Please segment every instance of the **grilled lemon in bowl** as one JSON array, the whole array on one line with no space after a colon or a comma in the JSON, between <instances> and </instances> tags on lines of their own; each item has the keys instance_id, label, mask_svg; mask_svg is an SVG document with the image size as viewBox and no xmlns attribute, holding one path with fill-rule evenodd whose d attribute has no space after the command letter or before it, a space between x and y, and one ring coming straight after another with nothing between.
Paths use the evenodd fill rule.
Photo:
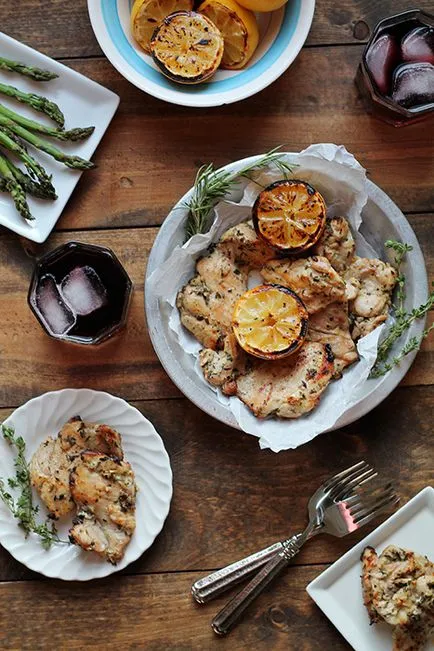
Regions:
<instances>
[{"instance_id":1,"label":"grilled lemon in bowl","mask_svg":"<svg viewBox=\"0 0 434 651\"><path fill-rule=\"evenodd\" d=\"M275 360L285 357L297 351L303 344L307 333L308 319L308 313L302 301L295 292L288 288L277 284L259 285L246 293L237 301L232 318L232 328L239 345L247 352L262 359Z\"/></svg>"},{"instance_id":2,"label":"grilled lemon in bowl","mask_svg":"<svg viewBox=\"0 0 434 651\"><path fill-rule=\"evenodd\" d=\"M154 60L164 74L173 81L185 84L196 84L207 80L215 73L221 62L224 49L224 43L222 35L217 27L204 15L190 11L179 11L166 17L155 31L151 40L150 46Z\"/></svg>"},{"instance_id":3,"label":"grilled lemon in bowl","mask_svg":"<svg viewBox=\"0 0 434 651\"><path fill-rule=\"evenodd\" d=\"M316 244L324 230L326 222L326 205L322 195L307 183L299 180L282 180L269 185L259 194L253 207L252 216L255 229L259 236L275 249L285 254L292 254L304 252Z\"/></svg>"},{"instance_id":4,"label":"grilled lemon in bowl","mask_svg":"<svg viewBox=\"0 0 434 651\"><path fill-rule=\"evenodd\" d=\"M242 7L234 0L204 0L197 10L208 17L220 30L224 39L224 52L221 67L232 70L241 69L248 63L256 50L259 42L259 30L257 20L254 13Z\"/></svg>"},{"instance_id":5,"label":"grilled lemon in bowl","mask_svg":"<svg viewBox=\"0 0 434 651\"><path fill-rule=\"evenodd\" d=\"M135 0L131 10L131 27L134 38L138 43L146 52L150 53L150 45L151 39L155 30L165 17L176 11L189 11L193 9L194 4L194 0Z\"/></svg>"},{"instance_id":6,"label":"grilled lemon in bowl","mask_svg":"<svg viewBox=\"0 0 434 651\"><path fill-rule=\"evenodd\" d=\"M257 12L270 12L278 9L284 6L289 0L236 0L240 5L250 10Z\"/></svg>"}]
</instances>

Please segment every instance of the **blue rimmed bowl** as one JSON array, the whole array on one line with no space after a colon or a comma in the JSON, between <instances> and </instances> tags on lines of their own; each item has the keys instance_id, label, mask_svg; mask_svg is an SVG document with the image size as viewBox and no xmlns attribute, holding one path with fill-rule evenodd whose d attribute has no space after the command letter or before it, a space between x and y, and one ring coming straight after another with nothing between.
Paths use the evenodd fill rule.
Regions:
<instances>
[{"instance_id":1,"label":"blue rimmed bowl","mask_svg":"<svg viewBox=\"0 0 434 651\"><path fill-rule=\"evenodd\" d=\"M160 73L150 57L135 42L130 31L130 10L133 0L88 0L88 10L93 30L102 49L115 68L127 79L139 88L160 99L179 105L198 107L209 107L232 103L248 97L262 90L278 78L293 62L307 38L314 14L315 0L290 0L282 9L266 14L258 14L260 33L260 44L254 56L245 69L237 71L219 70L209 82L194 86L183 86L170 81Z\"/></svg>"}]
</instances>

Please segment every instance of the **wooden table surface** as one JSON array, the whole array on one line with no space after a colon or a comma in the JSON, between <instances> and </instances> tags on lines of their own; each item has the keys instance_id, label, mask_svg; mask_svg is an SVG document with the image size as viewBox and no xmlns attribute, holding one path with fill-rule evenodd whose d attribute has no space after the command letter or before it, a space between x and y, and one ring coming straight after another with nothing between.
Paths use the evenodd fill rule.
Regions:
<instances>
[{"instance_id":1,"label":"wooden table surface","mask_svg":"<svg viewBox=\"0 0 434 651\"><path fill-rule=\"evenodd\" d=\"M216 166L284 144L292 152L316 142L342 142L368 170L370 178L387 192L405 212L421 243L432 280L434 268L434 245L432 236L434 157L432 122L397 130L366 115L352 81L371 27L381 18L413 6L405 0L317 0L314 22L306 45L291 68L269 88L237 105L199 111L163 103L143 93L122 78L103 56L90 27L85 0L22 0L18 3L1 3L2 31L51 56L120 94L120 107L94 158L99 168L81 179L44 251L69 240L103 244L115 250L134 282L134 294L126 333L101 349L67 349L45 336L25 304L36 246L3 229L0 233L0 421L26 400L47 391L71 386L107 390L132 402L155 424L170 454L174 476L174 498L166 525L150 551L120 574L86 585L47 580L27 570L0 547L0 649L102 649L251 650L280 649L302 651L350 649L347 643L308 597L304 587L367 532L338 541L322 537L305 548L285 575L260 597L238 628L226 639L215 639L209 621L225 599L204 607L195 607L189 595L190 584L201 575L254 551L305 525L307 499L321 480L364 457L395 484L405 502L432 481L433 337L423 348L401 386L371 414L341 430L321 436L302 448L278 454L259 450L257 441L206 416L181 395L160 366L147 334L143 305L143 281L147 258L158 229L173 204L191 186L197 166L213 160ZM432 0L418 0L419 7L432 9Z\"/></svg>"}]
</instances>

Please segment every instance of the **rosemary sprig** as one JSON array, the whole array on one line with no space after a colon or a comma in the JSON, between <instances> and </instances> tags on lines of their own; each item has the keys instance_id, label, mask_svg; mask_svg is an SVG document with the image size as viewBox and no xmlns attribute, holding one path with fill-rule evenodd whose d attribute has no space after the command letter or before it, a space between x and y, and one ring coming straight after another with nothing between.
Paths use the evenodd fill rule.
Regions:
<instances>
[{"instance_id":1,"label":"rosemary sprig","mask_svg":"<svg viewBox=\"0 0 434 651\"><path fill-rule=\"evenodd\" d=\"M388 360L389 353L394 344L410 327L415 320L423 318L434 306L434 290L430 294L426 302L408 313L404 306L406 296L405 287L406 279L400 268L405 259L407 253L413 249L410 245L392 240L388 240L385 244L386 247L392 249L395 253L394 263L398 273L396 297L393 309L396 321L390 328L378 347L377 360L370 373L370 378L377 378L383 376L395 366L399 365L403 358L411 352L419 350L423 340L434 328L434 324L424 330L420 337L412 337L397 355Z\"/></svg>"},{"instance_id":2,"label":"rosemary sprig","mask_svg":"<svg viewBox=\"0 0 434 651\"><path fill-rule=\"evenodd\" d=\"M25 457L25 440L20 436L16 436L13 428L2 424L1 428L4 439L17 450L17 454L14 461L15 476L6 481L0 478L0 498L19 522L19 524L24 531L27 538L30 533L36 533L41 539L42 546L48 550L53 543L68 543L59 538L54 522L47 518L46 522L40 524L35 520L40 508L33 504L30 474L29 467ZM8 489L20 491L19 496L15 499Z\"/></svg>"},{"instance_id":3,"label":"rosemary sprig","mask_svg":"<svg viewBox=\"0 0 434 651\"><path fill-rule=\"evenodd\" d=\"M231 172L223 170L216 171L212 163L201 167L197 173L194 185L193 196L187 204L189 211L185 231L187 240L195 234L204 233L210 228L209 220L214 206L240 182L240 178L247 177L252 172L272 166L276 167L286 179L288 173L292 172L292 168L282 160L283 154L279 153L279 146L264 155L256 162L235 172Z\"/></svg>"}]
</instances>

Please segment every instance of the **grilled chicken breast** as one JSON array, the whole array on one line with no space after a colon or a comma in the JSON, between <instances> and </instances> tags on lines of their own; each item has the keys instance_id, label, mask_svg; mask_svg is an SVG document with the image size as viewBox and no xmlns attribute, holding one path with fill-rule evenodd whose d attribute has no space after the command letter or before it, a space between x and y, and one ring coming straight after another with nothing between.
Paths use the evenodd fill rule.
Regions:
<instances>
[{"instance_id":1,"label":"grilled chicken breast","mask_svg":"<svg viewBox=\"0 0 434 651\"><path fill-rule=\"evenodd\" d=\"M310 316L307 340L330 345L334 358L335 377L339 377L347 366L357 361L358 357L357 349L350 333L350 327L348 315L348 305L345 303L340 303L336 302L329 305L323 309Z\"/></svg>"},{"instance_id":2,"label":"grilled chicken breast","mask_svg":"<svg viewBox=\"0 0 434 651\"><path fill-rule=\"evenodd\" d=\"M394 627L393 637L394 641L394 651L418 651L424 647L425 643L434 630L434 564L425 557L389 544L379 557L371 546L366 548L362 555L363 570L362 575L362 584L364 600L372 623L382 620Z\"/></svg>"},{"instance_id":3,"label":"grilled chicken breast","mask_svg":"<svg viewBox=\"0 0 434 651\"><path fill-rule=\"evenodd\" d=\"M345 302L346 298L344 282L325 257L315 256L293 261L289 260L273 260L269 262L262 268L261 273L266 282L278 284L288 287L298 294L305 305L310 315L322 309L332 302Z\"/></svg>"},{"instance_id":4,"label":"grilled chicken breast","mask_svg":"<svg viewBox=\"0 0 434 651\"><path fill-rule=\"evenodd\" d=\"M42 442L32 457L29 465L32 484L37 490L42 500L53 518L57 519L71 512L75 507L70 491L69 482L70 473L74 469L79 454L85 449L95 450L123 458L120 435L114 430L106 425L83 422L80 416L75 416L64 425L55 439L49 437Z\"/></svg>"},{"instance_id":5,"label":"grilled chicken breast","mask_svg":"<svg viewBox=\"0 0 434 651\"><path fill-rule=\"evenodd\" d=\"M322 394L332 378L334 371L333 357L330 347L316 342L306 342L300 352L282 360L268 361L246 356L244 368L224 387L227 393L238 396L252 411L259 418L274 416L286 418L297 418L311 411L318 403Z\"/></svg>"},{"instance_id":6,"label":"grilled chicken breast","mask_svg":"<svg viewBox=\"0 0 434 651\"><path fill-rule=\"evenodd\" d=\"M81 453L78 462L71 473L70 480L71 494L78 508L77 516L70 531L70 539L87 551L95 551L114 565L123 557L124 551L131 538L135 528L135 515L136 487L133 473L130 464L117 458L94 452L87 451Z\"/></svg>"},{"instance_id":7,"label":"grilled chicken breast","mask_svg":"<svg viewBox=\"0 0 434 651\"><path fill-rule=\"evenodd\" d=\"M375 328L386 320L391 302L391 296L397 280L397 272L393 266L378 259L372 259L356 257L345 273L346 289L347 298L349 302L349 309L354 325L352 331L352 336L355 340L372 332Z\"/></svg>"},{"instance_id":8,"label":"grilled chicken breast","mask_svg":"<svg viewBox=\"0 0 434 651\"><path fill-rule=\"evenodd\" d=\"M348 221L343 217L336 217L327 220L324 232L318 243L313 250L313 253L318 256L322 256L327 258L334 269L340 274L344 272L352 262L355 256L355 245Z\"/></svg>"}]
</instances>

